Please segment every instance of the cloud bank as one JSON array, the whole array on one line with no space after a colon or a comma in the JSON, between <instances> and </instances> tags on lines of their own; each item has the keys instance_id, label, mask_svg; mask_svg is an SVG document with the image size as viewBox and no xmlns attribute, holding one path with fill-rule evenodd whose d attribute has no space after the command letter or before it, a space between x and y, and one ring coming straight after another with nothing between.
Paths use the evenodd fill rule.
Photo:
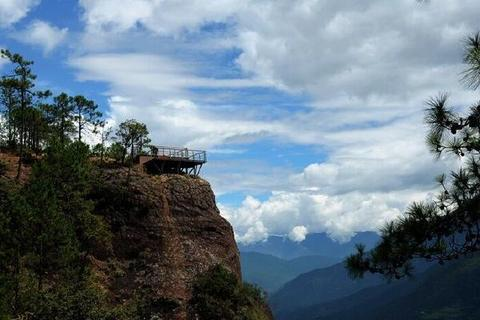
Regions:
<instances>
[{"instance_id":1,"label":"cloud bank","mask_svg":"<svg viewBox=\"0 0 480 320\"><path fill-rule=\"evenodd\" d=\"M96 33L111 36L115 41L109 46L95 46L72 58L69 63L76 69L79 80L107 82L109 86L110 116L116 123L132 116L146 122L158 142L217 149L239 145L243 148L268 138L279 144L290 144L326 150L326 158L320 161L311 160L302 170L284 171L259 165L254 168L246 160L237 172L208 171L217 195L240 192L248 195L240 206L220 204L222 214L233 224L238 240L244 242L260 241L272 234L283 234L298 242L310 232L326 232L336 239L345 240L356 232L377 229L387 221L399 216L410 201L424 199L435 187L432 177L457 165L453 159L435 163L424 145L425 128L422 124L424 100L440 91L450 91L456 106L467 105L475 101L475 94L460 86L458 80L461 70L462 39L478 28L479 2L471 0L421 4L413 0L387 2L378 0L337 2L308 0L220 1L206 5L199 1L186 3L171 0L101 1L81 0L86 35ZM228 92L238 90L246 96L264 86L295 96L308 96L308 101L303 106L286 108L273 117L264 116L276 109L268 103L259 102L249 109L237 101L230 103ZM125 52L129 41L136 44L145 43L145 52ZM208 66L205 62L234 51L227 62ZM251 195L257 192L271 193L270 197L261 200Z\"/></svg>"}]
</instances>

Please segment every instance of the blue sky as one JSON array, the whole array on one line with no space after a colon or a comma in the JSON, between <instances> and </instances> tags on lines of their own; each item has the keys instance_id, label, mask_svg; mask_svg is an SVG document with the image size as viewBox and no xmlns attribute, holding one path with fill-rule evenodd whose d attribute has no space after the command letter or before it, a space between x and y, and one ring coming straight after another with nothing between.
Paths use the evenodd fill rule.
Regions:
<instances>
[{"instance_id":1,"label":"blue sky","mask_svg":"<svg viewBox=\"0 0 480 320\"><path fill-rule=\"evenodd\" d=\"M386 222L399 216L409 202L431 196L435 188L433 177L456 166L455 160L448 158L435 162L424 145L425 128L422 122L425 100L441 91L449 91L452 105L462 108L476 100L476 93L463 88L457 80L462 69L462 39L479 29L478 16L480 4L475 0L420 3L414 0L379 1L273 0L219 0L214 2L167 0L0 0L0 45L34 60L38 88L50 88L56 93L83 94L96 100L112 127L130 117L147 123L154 143L207 149L209 161L202 174L212 184L222 215L232 223L238 241L246 243L260 241L271 235L284 235L301 242L307 233L324 232L341 241L360 231L376 230ZM8 70L8 65L0 60L1 71Z\"/></svg>"}]
</instances>

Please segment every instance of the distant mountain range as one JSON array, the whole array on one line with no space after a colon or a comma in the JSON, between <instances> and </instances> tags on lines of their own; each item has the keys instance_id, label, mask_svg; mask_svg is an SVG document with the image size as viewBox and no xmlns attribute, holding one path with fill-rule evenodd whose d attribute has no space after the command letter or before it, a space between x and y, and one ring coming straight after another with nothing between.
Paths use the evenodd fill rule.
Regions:
<instances>
[{"instance_id":1,"label":"distant mountain range","mask_svg":"<svg viewBox=\"0 0 480 320\"><path fill-rule=\"evenodd\" d=\"M284 284L301 274L315 269L327 267L335 264L339 262L339 258L319 256L306 256L288 260L283 259L270 255L254 252L242 252L241 256L242 276L245 281L256 284L269 293L276 291Z\"/></svg>"},{"instance_id":2,"label":"distant mountain range","mask_svg":"<svg viewBox=\"0 0 480 320\"><path fill-rule=\"evenodd\" d=\"M304 241L300 243L289 240L287 237L271 236L265 241L259 243L248 245L238 245L241 252L242 275L245 281L257 284L270 294L277 290L286 283L303 273L317 269L331 266L343 260L346 256L354 251L356 243L362 243L371 248L378 241L379 237L376 233L370 232L364 232L358 234L349 241L344 243L340 243L333 240L324 233L310 234Z\"/></svg>"},{"instance_id":3,"label":"distant mountain range","mask_svg":"<svg viewBox=\"0 0 480 320\"><path fill-rule=\"evenodd\" d=\"M348 277L346 271L341 264L303 274L287 284L271 297L271 305L277 320L373 320L397 320L410 319L427 320L480 319L480 255L448 263L444 266L421 263L417 264L417 275L412 279L405 279L388 283L378 275L367 275L363 280L353 280Z\"/></svg>"},{"instance_id":4,"label":"distant mountain range","mask_svg":"<svg viewBox=\"0 0 480 320\"><path fill-rule=\"evenodd\" d=\"M319 269L306 273L302 274L293 280L287 283L271 297L270 304L278 320L288 320L300 310L311 306L328 302L348 296L362 289L382 284L384 281L381 276L367 274L363 279L355 280L350 278L342 262L326 268Z\"/></svg>"},{"instance_id":5,"label":"distant mountain range","mask_svg":"<svg viewBox=\"0 0 480 320\"><path fill-rule=\"evenodd\" d=\"M296 243L287 238L273 236L263 242L247 246L239 245L241 253L242 273L245 281L255 283L265 289L270 295L270 304L277 320L458 320L467 320L480 319L480 255L447 263L443 266L422 261L416 263L414 278L389 282L379 275L368 274L362 279L353 280L349 277L342 261L347 255L353 252L356 243L362 243L371 249L379 239L378 235L372 231L359 234L346 243L337 243L324 234L310 234L304 242Z\"/></svg>"},{"instance_id":6,"label":"distant mountain range","mask_svg":"<svg viewBox=\"0 0 480 320\"><path fill-rule=\"evenodd\" d=\"M372 248L379 239L378 234L373 232L361 232L354 236L347 242L341 243L331 239L326 233L319 233L309 234L304 241L300 242L291 241L288 237L278 236L271 236L265 241L247 245L238 244L240 252L254 252L266 254L288 260L304 256L318 256L339 258L342 259L354 251L355 244L362 243L366 245L367 249Z\"/></svg>"}]
</instances>

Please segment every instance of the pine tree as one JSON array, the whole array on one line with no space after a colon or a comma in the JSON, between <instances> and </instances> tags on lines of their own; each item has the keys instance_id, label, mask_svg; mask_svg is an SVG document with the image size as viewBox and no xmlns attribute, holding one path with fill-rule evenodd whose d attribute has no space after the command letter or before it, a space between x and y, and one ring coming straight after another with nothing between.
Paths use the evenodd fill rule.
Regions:
<instances>
[{"instance_id":1,"label":"pine tree","mask_svg":"<svg viewBox=\"0 0 480 320\"><path fill-rule=\"evenodd\" d=\"M72 98L65 93L61 93L61 94L53 98L53 104L47 104L43 105L44 112L54 140L58 140L64 146L68 140L70 136L75 130L74 123L74 107L72 102Z\"/></svg>"},{"instance_id":2,"label":"pine tree","mask_svg":"<svg viewBox=\"0 0 480 320\"><path fill-rule=\"evenodd\" d=\"M353 276L360 277L366 272L375 272L384 274L388 277L400 278L411 273L411 259L420 258L441 263L480 251L480 102L474 104L466 115L457 114L448 105L448 96L443 93L427 102L425 122L431 127L426 140L430 149L438 158L446 152L464 160L464 166L449 176L441 175L437 180L442 190L433 201L427 201L412 204L402 218L388 224L383 228L381 242L368 253L362 245L358 247L357 253L347 258L347 265ZM462 77L462 81L471 88L476 89L480 86L480 33L468 39L464 58L467 68Z\"/></svg>"},{"instance_id":3,"label":"pine tree","mask_svg":"<svg viewBox=\"0 0 480 320\"><path fill-rule=\"evenodd\" d=\"M20 116L19 127L19 157L17 169L17 174L16 178L19 179L21 172L22 162L24 157L26 133L26 110L32 106L32 101L35 94L33 90L36 77L37 76L32 73L31 66L34 62L26 60L20 55L11 53L9 50L2 50L0 52L0 56L9 60L15 67L12 74L3 77L4 79L8 78L12 80L10 83L16 92L16 96L18 97L18 104Z\"/></svg>"},{"instance_id":4,"label":"pine tree","mask_svg":"<svg viewBox=\"0 0 480 320\"><path fill-rule=\"evenodd\" d=\"M101 122L102 113L98 111L98 105L93 101L87 99L83 96L78 95L72 98L73 109L75 114L74 119L77 125L78 137L78 141L82 142L82 133L86 128L86 126L91 125L94 132Z\"/></svg>"},{"instance_id":5,"label":"pine tree","mask_svg":"<svg viewBox=\"0 0 480 320\"><path fill-rule=\"evenodd\" d=\"M98 157L100 157L100 163L103 164L104 162L105 154L108 152L106 144L107 142L110 138L112 132L112 128L106 128L106 125L104 121L99 122L100 132L100 143L96 144L93 148L93 153Z\"/></svg>"},{"instance_id":6,"label":"pine tree","mask_svg":"<svg viewBox=\"0 0 480 320\"><path fill-rule=\"evenodd\" d=\"M17 129L15 125L14 116L14 111L19 108L19 103L17 93L17 83L15 79L10 78L6 77L2 77L0 81L0 101L3 111L7 133L6 138L6 145L12 148L16 146L16 137Z\"/></svg>"},{"instance_id":7,"label":"pine tree","mask_svg":"<svg viewBox=\"0 0 480 320\"><path fill-rule=\"evenodd\" d=\"M120 124L118 129L116 133L117 138L123 146L125 150L130 150L129 168L127 180L127 185L130 182L131 170L135 156L143 152L143 148L151 141L148 137L149 132L145 124L139 122L133 119L130 119Z\"/></svg>"}]
</instances>

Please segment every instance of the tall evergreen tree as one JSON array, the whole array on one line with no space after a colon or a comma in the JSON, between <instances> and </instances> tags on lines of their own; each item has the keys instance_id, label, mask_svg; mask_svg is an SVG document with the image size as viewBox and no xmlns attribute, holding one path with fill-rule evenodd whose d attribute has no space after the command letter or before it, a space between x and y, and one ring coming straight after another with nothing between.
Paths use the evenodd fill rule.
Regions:
<instances>
[{"instance_id":1,"label":"tall evergreen tree","mask_svg":"<svg viewBox=\"0 0 480 320\"><path fill-rule=\"evenodd\" d=\"M131 160L137 155L142 152L144 147L151 141L148 137L149 132L145 124L132 119L124 121L120 124L116 132L116 136L119 142L121 142L125 149L129 150Z\"/></svg>"},{"instance_id":2,"label":"tall evergreen tree","mask_svg":"<svg viewBox=\"0 0 480 320\"><path fill-rule=\"evenodd\" d=\"M102 113L98 111L98 105L93 101L87 99L83 96L78 95L72 98L73 109L75 114L74 119L76 123L77 127L78 135L78 141L82 142L82 134L85 129L87 129L86 126L91 125L94 132L96 130L97 126L99 126L101 122Z\"/></svg>"},{"instance_id":3,"label":"tall evergreen tree","mask_svg":"<svg viewBox=\"0 0 480 320\"><path fill-rule=\"evenodd\" d=\"M72 98L65 93L61 93L61 94L53 98L53 104L46 104L43 106L47 121L51 130L53 134L53 139L60 141L61 145L65 145L68 140L69 142L70 135L74 132L75 128L74 123L74 107L72 102Z\"/></svg>"},{"instance_id":4,"label":"tall evergreen tree","mask_svg":"<svg viewBox=\"0 0 480 320\"><path fill-rule=\"evenodd\" d=\"M148 137L149 132L145 124L137 121L133 119L130 119L120 124L118 129L116 133L117 138L123 146L125 150L129 150L130 154L129 164L129 169L127 182L129 183L130 179L131 172L131 168L133 163L134 157L142 152L144 147L151 141Z\"/></svg>"},{"instance_id":5,"label":"tall evergreen tree","mask_svg":"<svg viewBox=\"0 0 480 320\"><path fill-rule=\"evenodd\" d=\"M93 147L93 153L98 157L100 157L100 163L104 164L104 158L107 151L107 147L106 144L107 142L110 138L112 132L112 128L110 127L106 128L106 123L103 121L99 123L100 131L100 143L99 143Z\"/></svg>"},{"instance_id":6,"label":"tall evergreen tree","mask_svg":"<svg viewBox=\"0 0 480 320\"><path fill-rule=\"evenodd\" d=\"M19 103L17 93L17 80L7 77L3 77L0 81L0 102L2 107L2 111L4 116L5 125L7 133L6 136L6 145L12 148L16 145L16 137L17 129L15 125L14 116L15 110L19 108Z\"/></svg>"},{"instance_id":7,"label":"tall evergreen tree","mask_svg":"<svg viewBox=\"0 0 480 320\"><path fill-rule=\"evenodd\" d=\"M12 53L8 50L1 49L0 52L0 56L9 60L15 66L12 74L3 77L5 78L9 78L13 81L10 84L15 88L18 99L18 105L20 114L19 129L19 157L17 169L17 174L16 178L19 179L21 172L22 160L23 162L25 148L26 130L26 110L32 106L32 103L35 93L33 89L35 85L34 82L37 76L32 73L31 66L34 62L24 59L21 55Z\"/></svg>"}]
</instances>

